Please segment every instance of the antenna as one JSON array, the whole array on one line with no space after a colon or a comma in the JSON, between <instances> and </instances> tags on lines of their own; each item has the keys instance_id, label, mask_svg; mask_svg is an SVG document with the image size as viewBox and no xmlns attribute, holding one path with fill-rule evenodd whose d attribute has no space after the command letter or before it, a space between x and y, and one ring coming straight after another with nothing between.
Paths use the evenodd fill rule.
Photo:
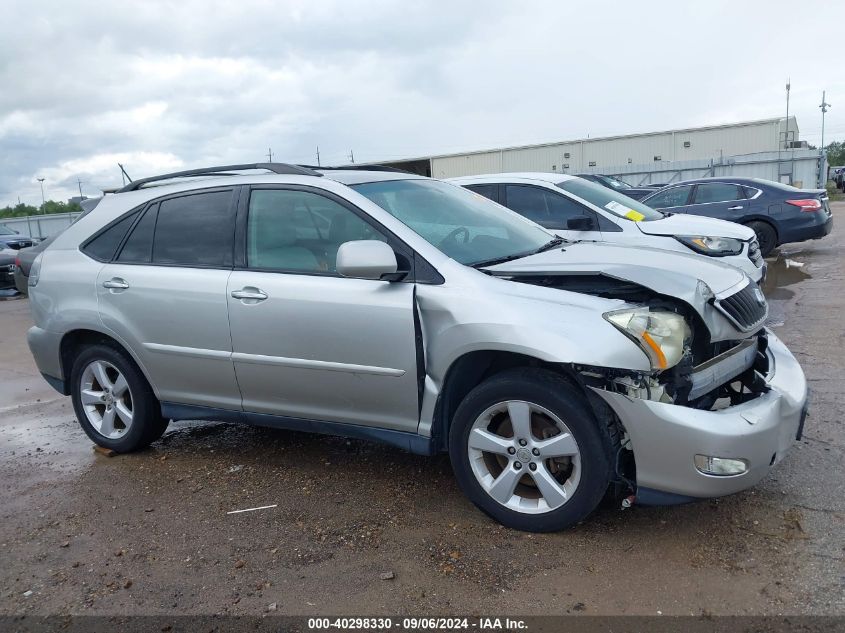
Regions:
<instances>
[{"instance_id":1,"label":"antenna","mask_svg":"<svg viewBox=\"0 0 845 633\"><path fill-rule=\"evenodd\" d=\"M269 160L267 161L271 163L273 162L273 160L272 149L268 147L268 151L267 156Z\"/></svg>"},{"instance_id":2,"label":"antenna","mask_svg":"<svg viewBox=\"0 0 845 633\"><path fill-rule=\"evenodd\" d=\"M81 185L82 184L80 179L78 176L77 181L79 190L80 198L82 198L83 197Z\"/></svg>"},{"instance_id":3,"label":"antenna","mask_svg":"<svg viewBox=\"0 0 845 633\"><path fill-rule=\"evenodd\" d=\"M350 150L349 157L349 158L352 164L353 163L355 162L353 150Z\"/></svg>"},{"instance_id":4,"label":"antenna","mask_svg":"<svg viewBox=\"0 0 845 633\"><path fill-rule=\"evenodd\" d=\"M123 180L123 184L125 185L127 179L131 184L132 180L131 178L128 174L121 163L118 163L119 168L120 168Z\"/></svg>"},{"instance_id":5,"label":"antenna","mask_svg":"<svg viewBox=\"0 0 845 633\"><path fill-rule=\"evenodd\" d=\"M321 166L320 157L320 152L318 144L316 147L316 153L317 165L320 166Z\"/></svg>"}]
</instances>

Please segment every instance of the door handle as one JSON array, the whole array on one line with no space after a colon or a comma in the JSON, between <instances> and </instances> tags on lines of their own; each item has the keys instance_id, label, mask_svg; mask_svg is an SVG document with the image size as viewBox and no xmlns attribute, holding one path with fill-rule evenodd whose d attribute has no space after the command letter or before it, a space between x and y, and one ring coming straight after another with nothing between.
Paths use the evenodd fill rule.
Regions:
<instances>
[{"instance_id":1,"label":"door handle","mask_svg":"<svg viewBox=\"0 0 845 633\"><path fill-rule=\"evenodd\" d=\"M741 205L737 205L735 206L729 207L728 210L739 210L743 209L743 206Z\"/></svg>"},{"instance_id":2,"label":"door handle","mask_svg":"<svg viewBox=\"0 0 845 633\"><path fill-rule=\"evenodd\" d=\"M235 290L231 292L231 297L238 299L256 302L262 301L267 299L268 295L260 289L253 287L246 287L239 290Z\"/></svg>"},{"instance_id":3,"label":"door handle","mask_svg":"<svg viewBox=\"0 0 845 633\"><path fill-rule=\"evenodd\" d=\"M110 289L128 289L129 285L126 281L120 278L113 278L102 283L103 287Z\"/></svg>"}]
</instances>

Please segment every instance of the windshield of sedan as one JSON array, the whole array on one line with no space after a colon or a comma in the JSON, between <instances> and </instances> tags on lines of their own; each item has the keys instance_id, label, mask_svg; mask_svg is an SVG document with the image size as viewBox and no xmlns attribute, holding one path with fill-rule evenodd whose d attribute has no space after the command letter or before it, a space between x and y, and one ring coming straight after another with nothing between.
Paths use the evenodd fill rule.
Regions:
<instances>
[{"instance_id":1,"label":"windshield of sedan","mask_svg":"<svg viewBox=\"0 0 845 633\"><path fill-rule=\"evenodd\" d=\"M501 260L513 259L537 252L550 242L554 236L531 222L480 195L458 186L435 180L412 179L408 180L394 180L352 185L354 189L404 223L431 244L450 257L463 264L474 265Z\"/></svg>"},{"instance_id":2,"label":"windshield of sedan","mask_svg":"<svg viewBox=\"0 0 845 633\"><path fill-rule=\"evenodd\" d=\"M610 176L603 176L604 180L614 188L617 189L629 189L634 187L626 182L620 179Z\"/></svg>"},{"instance_id":3,"label":"windshield of sedan","mask_svg":"<svg viewBox=\"0 0 845 633\"><path fill-rule=\"evenodd\" d=\"M9 228L4 225L0 224L0 235L17 235L17 232Z\"/></svg>"},{"instance_id":4,"label":"windshield of sedan","mask_svg":"<svg viewBox=\"0 0 845 633\"><path fill-rule=\"evenodd\" d=\"M665 215L640 202L611 189L579 178L574 178L557 184L557 187L577 197L617 216L632 221L649 221L662 219Z\"/></svg>"}]
</instances>

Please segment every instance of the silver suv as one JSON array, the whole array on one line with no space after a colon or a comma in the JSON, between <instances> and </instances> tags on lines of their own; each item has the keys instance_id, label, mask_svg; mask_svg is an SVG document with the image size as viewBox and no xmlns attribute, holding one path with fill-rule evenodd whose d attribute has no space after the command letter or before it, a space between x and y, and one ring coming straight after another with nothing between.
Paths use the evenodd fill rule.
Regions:
<instances>
[{"instance_id":1,"label":"silver suv","mask_svg":"<svg viewBox=\"0 0 845 633\"><path fill-rule=\"evenodd\" d=\"M280 163L209 168L137 181L109 197L54 240L35 261L29 279L34 324L28 342L44 378L72 400L80 425L95 443L123 452L141 449L160 437L171 419L226 420L378 440L424 455L448 450L459 485L478 507L507 526L534 531L559 530L587 517L610 488L640 503L665 504L732 493L756 484L784 454L803 426L807 389L799 363L764 324L768 305L755 283L734 267L693 255L604 244L568 242L495 203L455 185L399 172L368 170L319 170Z\"/></svg>"}]
</instances>

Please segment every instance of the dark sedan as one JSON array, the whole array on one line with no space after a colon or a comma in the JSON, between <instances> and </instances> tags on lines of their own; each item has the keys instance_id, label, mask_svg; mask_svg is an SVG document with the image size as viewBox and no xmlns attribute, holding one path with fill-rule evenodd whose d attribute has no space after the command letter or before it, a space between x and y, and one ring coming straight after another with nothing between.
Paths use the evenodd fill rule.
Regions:
<instances>
[{"instance_id":1,"label":"dark sedan","mask_svg":"<svg viewBox=\"0 0 845 633\"><path fill-rule=\"evenodd\" d=\"M5 225L0 223L0 250L6 249L17 250L30 247L38 243L38 240L25 235L21 234Z\"/></svg>"},{"instance_id":2,"label":"dark sedan","mask_svg":"<svg viewBox=\"0 0 845 633\"><path fill-rule=\"evenodd\" d=\"M746 225L753 229L757 235L762 255L766 256L776 247L783 244L822 238L832 230L832 220L828 196L825 190L815 189L801 189L773 181L754 178L717 178L689 180L673 184L643 198L642 202L653 208L669 212L694 214L727 220Z\"/></svg>"},{"instance_id":3,"label":"dark sedan","mask_svg":"<svg viewBox=\"0 0 845 633\"><path fill-rule=\"evenodd\" d=\"M577 177L594 182L608 188L616 191L634 199L641 199L645 196L655 191L660 187L653 185L634 186L616 177L602 174L575 174Z\"/></svg>"}]
</instances>

